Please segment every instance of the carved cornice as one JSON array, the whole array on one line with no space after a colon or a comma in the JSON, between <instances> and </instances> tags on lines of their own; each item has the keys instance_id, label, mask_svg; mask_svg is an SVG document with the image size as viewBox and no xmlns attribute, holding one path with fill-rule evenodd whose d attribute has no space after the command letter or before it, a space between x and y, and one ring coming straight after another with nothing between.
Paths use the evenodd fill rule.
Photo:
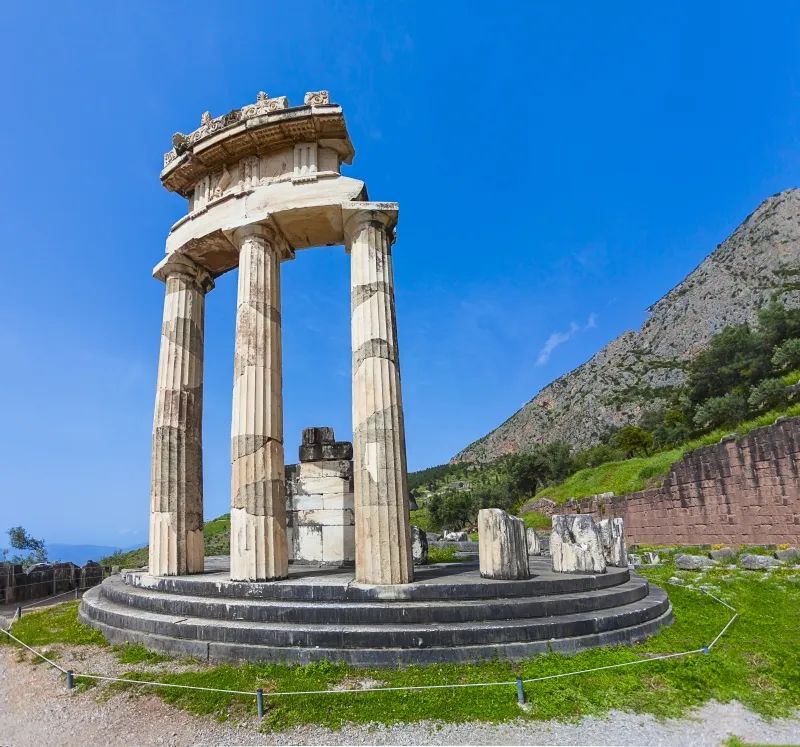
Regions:
<instances>
[{"instance_id":1,"label":"carved cornice","mask_svg":"<svg viewBox=\"0 0 800 747\"><path fill-rule=\"evenodd\" d=\"M190 150L194 144L233 125L255 118L289 109L288 98L284 96L271 98L266 92L260 91L257 95L255 103L246 105L239 109L235 109L219 117L212 118L209 112L203 112L200 127L189 134L175 133L172 138L173 148L164 155L164 167L166 167L184 153ZM321 106L330 106L330 100L329 91L306 92L304 99L304 107Z\"/></svg>"}]
</instances>

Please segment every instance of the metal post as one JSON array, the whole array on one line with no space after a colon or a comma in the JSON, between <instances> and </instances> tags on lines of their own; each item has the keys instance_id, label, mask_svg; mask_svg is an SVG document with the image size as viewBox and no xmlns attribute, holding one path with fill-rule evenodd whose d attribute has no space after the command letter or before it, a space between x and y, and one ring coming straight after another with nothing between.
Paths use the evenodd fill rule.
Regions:
<instances>
[{"instance_id":1,"label":"metal post","mask_svg":"<svg viewBox=\"0 0 800 747\"><path fill-rule=\"evenodd\" d=\"M517 692L518 704L522 705L526 702L522 679L520 677L516 677Z\"/></svg>"},{"instance_id":2,"label":"metal post","mask_svg":"<svg viewBox=\"0 0 800 747\"><path fill-rule=\"evenodd\" d=\"M710 651L708 646L707 646L703 648L703 652L705 655L709 655Z\"/></svg>"},{"instance_id":3,"label":"metal post","mask_svg":"<svg viewBox=\"0 0 800 747\"><path fill-rule=\"evenodd\" d=\"M76 585L75 592L75 599L77 600L79 597L79 589Z\"/></svg>"},{"instance_id":4,"label":"metal post","mask_svg":"<svg viewBox=\"0 0 800 747\"><path fill-rule=\"evenodd\" d=\"M66 672L66 684L68 689L74 689L74 678L72 669Z\"/></svg>"},{"instance_id":5,"label":"metal post","mask_svg":"<svg viewBox=\"0 0 800 747\"><path fill-rule=\"evenodd\" d=\"M16 611L16 615L17 619L20 619L22 616L22 607L20 606L18 606Z\"/></svg>"},{"instance_id":6,"label":"metal post","mask_svg":"<svg viewBox=\"0 0 800 747\"><path fill-rule=\"evenodd\" d=\"M264 715L263 689L259 687L256 692L257 707L258 717L263 719Z\"/></svg>"}]
</instances>

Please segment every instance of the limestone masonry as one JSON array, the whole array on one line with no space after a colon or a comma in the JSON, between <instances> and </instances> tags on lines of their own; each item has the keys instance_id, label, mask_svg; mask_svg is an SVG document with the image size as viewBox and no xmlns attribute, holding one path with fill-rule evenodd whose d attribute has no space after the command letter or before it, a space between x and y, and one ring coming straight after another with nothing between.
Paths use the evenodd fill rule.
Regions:
<instances>
[{"instance_id":1,"label":"limestone masonry","mask_svg":"<svg viewBox=\"0 0 800 747\"><path fill-rule=\"evenodd\" d=\"M398 209L395 203L369 202L364 182L341 175L341 163L350 163L354 154L340 106L331 104L326 90L306 93L303 106L290 107L286 98L259 93L255 102L217 118L203 114L199 128L188 135L176 132L161 175L163 186L187 198L188 214L173 225L166 242L166 254L153 273L166 287L153 436L149 568L154 575L181 575L203 571L202 410L204 300L217 276L239 267L231 439L231 544L230 575L233 580L267 581L287 577L290 550L319 559L330 557L334 543L342 559L355 553L356 577L359 582L382 584L408 583L413 579L404 431L391 254ZM350 471L302 460L294 479L293 489L305 490L310 480L330 480L342 505L337 508L300 509L301 493L292 494L291 539L287 527L284 453L281 336L281 263L293 259L297 250L343 243L350 256L352 281L353 427L352 507L344 507L344 496L349 495ZM312 510L344 512L315 547ZM349 539L349 512L354 513L354 549ZM318 491L318 500L336 501L328 490Z\"/></svg>"},{"instance_id":2,"label":"limestone masonry","mask_svg":"<svg viewBox=\"0 0 800 747\"><path fill-rule=\"evenodd\" d=\"M673 465L662 487L616 497L611 494L572 502L566 507L597 517L618 516L623 518L627 542L650 544L799 544L800 540L800 417L782 419L774 425L758 429L743 438L728 437L719 444L695 450Z\"/></svg>"}]
</instances>

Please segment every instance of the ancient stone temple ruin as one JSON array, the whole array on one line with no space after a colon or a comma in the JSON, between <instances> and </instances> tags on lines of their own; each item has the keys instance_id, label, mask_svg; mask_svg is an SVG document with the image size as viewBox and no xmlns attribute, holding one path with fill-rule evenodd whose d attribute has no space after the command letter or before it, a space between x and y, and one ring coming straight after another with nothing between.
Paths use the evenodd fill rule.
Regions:
<instances>
[{"instance_id":1,"label":"ancient stone temple ruin","mask_svg":"<svg viewBox=\"0 0 800 747\"><path fill-rule=\"evenodd\" d=\"M166 255L153 272L166 286L153 439L150 532L150 571L161 576L203 572L202 410L204 301L217 276L239 267L231 441L231 579L261 581L286 578L289 560L285 495L281 339L281 265L309 247L344 244L351 263L354 482L356 578L361 582L383 584L408 583L412 578L403 415L398 362L391 250L398 211L396 203L368 201L366 184L340 173L354 154L341 109L324 91L307 93L302 107L289 107L287 99L259 93L256 102L218 118L203 114L200 128L189 135L175 134L161 174L163 186L188 198L188 214L173 226L166 242Z\"/></svg>"},{"instance_id":2,"label":"ancient stone temple ruin","mask_svg":"<svg viewBox=\"0 0 800 747\"><path fill-rule=\"evenodd\" d=\"M169 230L165 255L153 273L165 286L152 447L149 567L123 570L84 594L79 617L114 642L134 641L155 650L209 660L307 662L323 659L377 666L524 658L543 651L573 651L584 647L641 640L672 621L671 606L664 592L615 563L625 542L616 526L608 526L606 550L596 531L597 565L576 562L584 551L570 526L550 541L563 547L558 563L529 543L523 522L497 509L483 510L479 528L480 565L471 558L444 564L428 564L425 534L415 527L413 563L392 259L398 208L395 203L370 201L365 183L341 173L355 155L340 107L321 91L306 94L302 107L260 92L254 102L217 118L204 113L198 130L175 134L161 173L162 185L187 199L188 212ZM337 441L330 427L306 428L296 464L286 465L283 426L280 268L300 250L343 244L351 265L353 443ZM221 274L238 269L231 440L230 557L203 557L202 421L205 298Z\"/></svg>"}]
</instances>

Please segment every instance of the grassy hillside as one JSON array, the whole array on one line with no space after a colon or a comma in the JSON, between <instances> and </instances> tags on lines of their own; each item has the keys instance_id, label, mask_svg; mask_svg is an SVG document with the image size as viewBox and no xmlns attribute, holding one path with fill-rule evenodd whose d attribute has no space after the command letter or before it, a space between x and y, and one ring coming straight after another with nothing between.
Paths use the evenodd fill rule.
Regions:
<instances>
[{"instance_id":1,"label":"grassy hillside","mask_svg":"<svg viewBox=\"0 0 800 747\"><path fill-rule=\"evenodd\" d=\"M718 443L722 437L732 432L743 436L755 429L772 424L779 416L800 416L800 402L782 410L774 410L741 423L732 430L728 428L720 428L675 448L648 456L605 463L595 467L579 470L560 484L546 487L538 492L536 497L546 497L560 504L572 497L579 498L605 492L613 492L620 495L641 490L661 482L668 472L672 464L679 460L688 452L701 447Z\"/></svg>"},{"instance_id":2,"label":"grassy hillside","mask_svg":"<svg viewBox=\"0 0 800 747\"><path fill-rule=\"evenodd\" d=\"M230 517L228 513L205 523L204 528L205 552L206 556L215 555L229 555L230 523ZM116 565L127 568L138 568L148 564L148 546L126 552L118 552L101 559L101 565Z\"/></svg>"}]
</instances>

